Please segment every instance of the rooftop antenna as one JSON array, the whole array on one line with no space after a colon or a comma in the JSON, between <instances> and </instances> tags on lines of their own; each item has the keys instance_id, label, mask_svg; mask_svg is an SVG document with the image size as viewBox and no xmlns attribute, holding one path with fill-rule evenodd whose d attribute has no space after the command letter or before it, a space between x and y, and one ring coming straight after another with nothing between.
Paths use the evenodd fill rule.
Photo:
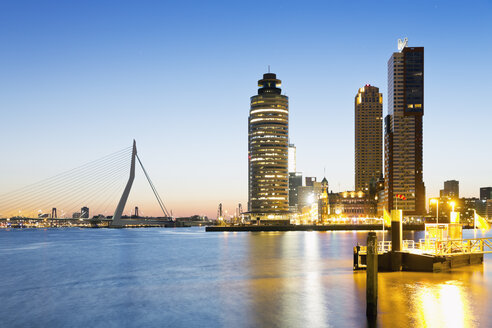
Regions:
<instances>
[{"instance_id":1,"label":"rooftop antenna","mask_svg":"<svg viewBox=\"0 0 492 328\"><path fill-rule=\"evenodd\" d=\"M268 65L268 73L270 73L270 65Z\"/></svg>"},{"instance_id":2,"label":"rooftop antenna","mask_svg":"<svg viewBox=\"0 0 492 328\"><path fill-rule=\"evenodd\" d=\"M405 47L407 47L408 43L408 38L406 37L403 39L398 39L398 51L401 52L402 52Z\"/></svg>"}]
</instances>

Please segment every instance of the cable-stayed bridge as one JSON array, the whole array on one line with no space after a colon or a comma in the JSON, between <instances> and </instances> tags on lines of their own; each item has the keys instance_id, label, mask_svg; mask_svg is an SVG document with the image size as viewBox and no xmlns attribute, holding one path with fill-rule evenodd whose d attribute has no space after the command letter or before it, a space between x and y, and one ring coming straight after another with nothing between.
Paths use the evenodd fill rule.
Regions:
<instances>
[{"instance_id":1,"label":"cable-stayed bridge","mask_svg":"<svg viewBox=\"0 0 492 328\"><path fill-rule=\"evenodd\" d=\"M12 219L48 219L52 220L75 219L90 221L94 222L109 221L109 226L116 227L143 225L159 225L159 222L173 220L142 162L137 152L136 142L133 140L133 145L75 168L7 193L0 195L0 218ZM131 217L122 216L135 178L135 172L137 167L141 168L146 180L163 216L159 219L139 218L137 210Z\"/></svg>"}]
</instances>

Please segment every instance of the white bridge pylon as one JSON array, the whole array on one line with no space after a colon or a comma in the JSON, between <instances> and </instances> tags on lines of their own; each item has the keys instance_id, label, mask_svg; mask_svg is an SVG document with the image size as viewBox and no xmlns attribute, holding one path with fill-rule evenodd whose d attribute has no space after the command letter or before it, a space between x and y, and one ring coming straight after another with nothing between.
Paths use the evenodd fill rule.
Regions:
<instances>
[{"instance_id":1,"label":"white bridge pylon","mask_svg":"<svg viewBox=\"0 0 492 328\"><path fill-rule=\"evenodd\" d=\"M113 215L113 220L111 224L113 226L124 226L121 217L124 209L131 189L135 176L135 160L137 153L136 142L137 141L133 140L133 146L131 159L131 163L129 179L118 204Z\"/></svg>"},{"instance_id":2,"label":"white bridge pylon","mask_svg":"<svg viewBox=\"0 0 492 328\"><path fill-rule=\"evenodd\" d=\"M126 224L125 220L121 218L135 177L135 171L136 159L137 159L145 175L154 194L165 217L171 217L164 204L154 185L151 180L140 159L137 153L136 142L137 141L133 140L133 144L131 160L130 172L128 181L118 204L116 208L114 213L112 222L110 226L113 227L124 227Z\"/></svg>"}]
</instances>

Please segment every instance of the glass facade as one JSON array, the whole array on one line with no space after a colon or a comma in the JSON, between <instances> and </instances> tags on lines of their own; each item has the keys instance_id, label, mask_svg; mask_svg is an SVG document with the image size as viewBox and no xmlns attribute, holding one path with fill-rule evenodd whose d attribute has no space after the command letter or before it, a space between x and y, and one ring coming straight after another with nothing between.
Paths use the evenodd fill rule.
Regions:
<instances>
[{"instance_id":1,"label":"glass facade","mask_svg":"<svg viewBox=\"0 0 492 328\"><path fill-rule=\"evenodd\" d=\"M388 114L385 120L385 168L384 207L389 210L396 209L402 209L405 215L414 215L419 216L425 214L425 186L423 180L423 124L424 102L424 47L404 47L401 52L393 53L388 63ZM405 200L395 200L396 193L405 196Z\"/></svg>"},{"instance_id":2,"label":"glass facade","mask_svg":"<svg viewBox=\"0 0 492 328\"><path fill-rule=\"evenodd\" d=\"M249 119L248 149L249 173L249 212L259 216L271 217L288 213L289 209L289 185L288 162L289 157L288 128L288 96L281 95L280 82L274 73L263 74L263 79L258 81L258 95L251 97L251 103Z\"/></svg>"},{"instance_id":3,"label":"glass facade","mask_svg":"<svg viewBox=\"0 0 492 328\"><path fill-rule=\"evenodd\" d=\"M424 102L423 98L424 96L424 76L423 72L424 66L424 52L422 47L416 48L403 48L404 60L404 106L406 114L412 114L423 115L424 107L423 108Z\"/></svg>"}]
</instances>

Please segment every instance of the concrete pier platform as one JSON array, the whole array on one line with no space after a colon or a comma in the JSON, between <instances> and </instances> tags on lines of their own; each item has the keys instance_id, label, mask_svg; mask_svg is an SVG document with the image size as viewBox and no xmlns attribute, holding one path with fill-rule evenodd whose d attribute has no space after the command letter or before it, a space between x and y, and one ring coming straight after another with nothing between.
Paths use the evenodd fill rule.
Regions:
<instances>
[{"instance_id":1,"label":"concrete pier platform","mask_svg":"<svg viewBox=\"0 0 492 328\"><path fill-rule=\"evenodd\" d=\"M454 268L483 263L483 253L476 253L449 255L442 256L427 254L419 254L404 251L400 252L386 252L378 255L378 270L382 272L401 271L428 272L447 272ZM357 254L356 250L354 250L354 270L361 270L365 269L366 263L366 254Z\"/></svg>"}]
</instances>

